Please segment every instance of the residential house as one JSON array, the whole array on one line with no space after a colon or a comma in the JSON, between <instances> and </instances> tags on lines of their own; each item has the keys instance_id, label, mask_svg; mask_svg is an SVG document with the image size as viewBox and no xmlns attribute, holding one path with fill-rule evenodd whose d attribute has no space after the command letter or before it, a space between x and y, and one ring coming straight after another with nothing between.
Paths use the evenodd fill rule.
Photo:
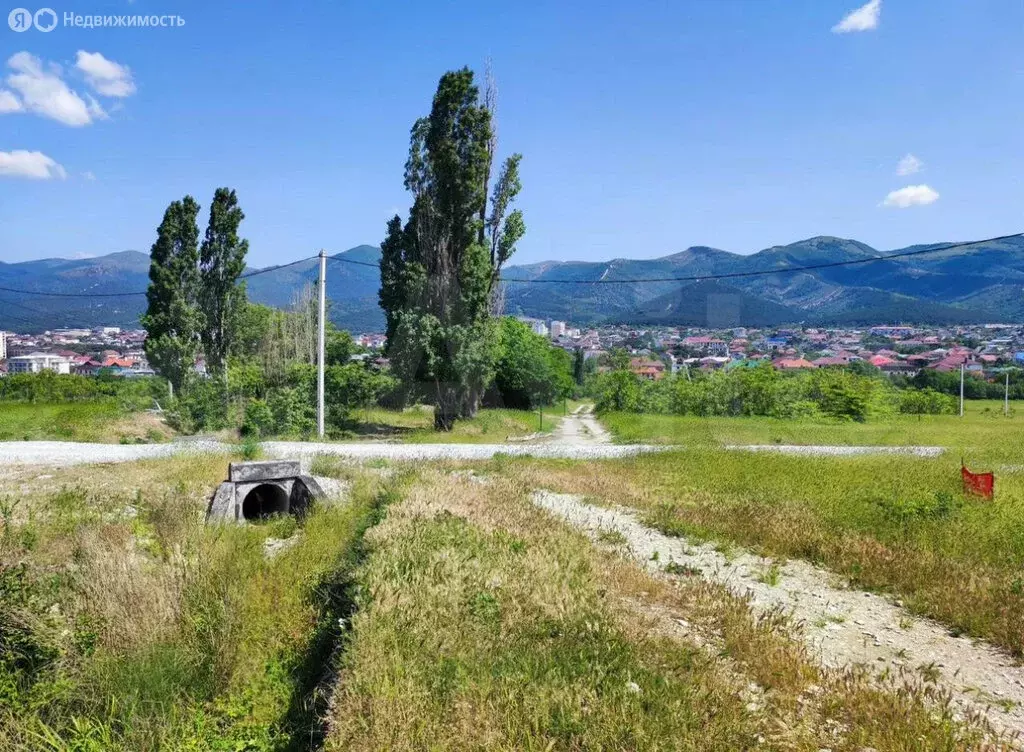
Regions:
<instances>
[{"instance_id":1,"label":"residential house","mask_svg":"<svg viewBox=\"0 0 1024 752\"><path fill-rule=\"evenodd\" d=\"M59 374L70 374L70 360L59 355L48 353L37 352L9 358L7 364L9 374L39 373L44 370L49 370Z\"/></svg>"}]
</instances>

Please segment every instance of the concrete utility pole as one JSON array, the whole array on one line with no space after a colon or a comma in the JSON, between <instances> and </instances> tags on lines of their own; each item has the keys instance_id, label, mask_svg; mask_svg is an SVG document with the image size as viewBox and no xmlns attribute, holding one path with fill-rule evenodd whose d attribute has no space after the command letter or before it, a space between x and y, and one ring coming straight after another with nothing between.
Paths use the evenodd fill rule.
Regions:
<instances>
[{"instance_id":1,"label":"concrete utility pole","mask_svg":"<svg viewBox=\"0 0 1024 752\"><path fill-rule=\"evenodd\" d=\"M964 380L965 364L962 363L960 370L960 403L959 414L962 418L964 414Z\"/></svg>"},{"instance_id":2,"label":"concrete utility pole","mask_svg":"<svg viewBox=\"0 0 1024 752\"><path fill-rule=\"evenodd\" d=\"M1009 370L1007 370L1005 374L1005 383L1004 406L1004 415L1007 416L1009 415Z\"/></svg>"},{"instance_id":3,"label":"concrete utility pole","mask_svg":"<svg viewBox=\"0 0 1024 752\"><path fill-rule=\"evenodd\" d=\"M325 431L325 403L324 390L325 368L325 321L326 299L326 252L321 248L319 255L319 283L318 349L317 394L317 429L319 438L323 439Z\"/></svg>"}]
</instances>

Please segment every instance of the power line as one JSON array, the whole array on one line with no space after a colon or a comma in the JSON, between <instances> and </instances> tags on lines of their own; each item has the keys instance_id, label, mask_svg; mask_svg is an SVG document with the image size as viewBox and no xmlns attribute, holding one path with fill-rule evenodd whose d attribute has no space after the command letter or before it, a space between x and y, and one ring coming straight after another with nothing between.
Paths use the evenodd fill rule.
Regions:
<instances>
[{"instance_id":1,"label":"power line","mask_svg":"<svg viewBox=\"0 0 1024 752\"><path fill-rule=\"evenodd\" d=\"M1024 237L1023 232L975 241L947 244L938 247L921 249L874 257L809 265L750 271L680 277L621 279L576 280L564 279L528 279L501 277L500 281L508 283L525 284L558 284L567 285L630 284L677 282L694 282L792 273L822 269L850 266L922 255ZM353 260L332 256L328 260L355 265L379 268L379 264Z\"/></svg>"},{"instance_id":2,"label":"power line","mask_svg":"<svg viewBox=\"0 0 1024 752\"><path fill-rule=\"evenodd\" d=\"M107 293L61 293L41 291L19 290L0 286L0 291L24 295L30 295L61 298L119 298L146 295L147 291L142 291ZM284 264L270 267L245 273L239 276L239 280L247 279L268 273L281 270L317 258L317 256L311 256Z\"/></svg>"},{"instance_id":3,"label":"power line","mask_svg":"<svg viewBox=\"0 0 1024 752\"><path fill-rule=\"evenodd\" d=\"M515 284L596 285L634 284L680 282L694 282L762 276L777 274L786 274L832 268L844 267L876 262L882 262L986 244L1024 237L1024 233L1016 233L974 241L948 244L935 247L865 258L808 265L749 271L690 276L623 279L572 280L566 279L529 279L501 277L499 281ZM145 295L146 291L107 293L63 293L23 290L0 286L0 291L23 295L62 298L77 298L82 299L131 297ZM253 271L240 275L239 281L284 269L316 259L315 255L284 264ZM328 255L328 261L380 269L380 264Z\"/></svg>"}]
</instances>

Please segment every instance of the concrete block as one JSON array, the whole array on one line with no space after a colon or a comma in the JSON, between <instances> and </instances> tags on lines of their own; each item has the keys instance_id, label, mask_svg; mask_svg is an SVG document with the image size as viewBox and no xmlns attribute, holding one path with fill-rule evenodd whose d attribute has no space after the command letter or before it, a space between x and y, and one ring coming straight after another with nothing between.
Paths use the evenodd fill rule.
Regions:
<instances>
[{"instance_id":1,"label":"concrete block","mask_svg":"<svg viewBox=\"0 0 1024 752\"><path fill-rule=\"evenodd\" d=\"M300 462L289 460L271 460L267 461L233 462L229 464L229 480L233 482L253 482L275 480L298 476L301 472Z\"/></svg>"},{"instance_id":2,"label":"concrete block","mask_svg":"<svg viewBox=\"0 0 1024 752\"><path fill-rule=\"evenodd\" d=\"M300 463L296 461L271 461L231 463L229 467L229 480L220 484L210 500L207 513L207 522L234 522L238 523L255 522L283 514L289 514L299 517L304 516L315 499L324 498L325 494L319 483L311 476L301 475Z\"/></svg>"},{"instance_id":3,"label":"concrete block","mask_svg":"<svg viewBox=\"0 0 1024 752\"><path fill-rule=\"evenodd\" d=\"M207 513L207 520L228 521L233 521L237 519L235 484L227 480L219 485L210 502Z\"/></svg>"}]
</instances>

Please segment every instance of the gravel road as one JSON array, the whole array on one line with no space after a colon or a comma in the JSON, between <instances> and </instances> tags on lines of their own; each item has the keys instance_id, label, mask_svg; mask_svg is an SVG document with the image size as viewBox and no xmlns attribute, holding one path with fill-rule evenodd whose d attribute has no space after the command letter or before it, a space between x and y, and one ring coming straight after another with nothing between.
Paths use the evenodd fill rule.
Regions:
<instances>
[{"instance_id":1,"label":"gravel road","mask_svg":"<svg viewBox=\"0 0 1024 752\"><path fill-rule=\"evenodd\" d=\"M357 460L387 459L399 461L446 460L487 460L498 454L544 458L556 458L585 460L624 457L652 451L664 451L667 447L636 445L546 443L528 444L403 444L353 443L267 442L263 446L269 456L306 458L318 454L329 454Z\"/></svg>"},{"instance_id":2,"label":"gravel road","mask_svg":"<svg viewBox=\"0 0 1024 752\"><path fill-rule=\"evenodd\" d=\"M1024 734L1024 669L1008 655L983 641L954 636L941 624L912 615L890 598L847 588L834 573L794 559L778 567L778 577L765 578L774 561L746 552L728 557L716 551L713 543L694 544L677 537L669 537L641 524L630 510L592 506L578 496L539 491L533 495L533 502L578 527L596 540L601 531L615 530L626 538L629 555L654 571L671 562L698 570L703 577L722 583L739 595L751 594L752 609L763 612L779 607L803 625L800 634L824 665L839 667L854 665L913 670L930 663L938 673L938 684L949 691L959 707L983 713L997 730Z\"/></svg>"},{"instance_id":3,"label":"gravel road","mask_svg":"<svg viewBox=\"0 0 1024 752\"><path fill-rule=\"evenodd\" d=\"M623 457L651 451L664 451L667 447L590 443L573 444L553 442L542 444L399 444L376 442L342 443L292 442L265 442L262 449L271 457L309 458L317 454L330 454L359 461L381 459L398 461L487 460L496 454L585 460ZM114 463L166 457L181 453L226 453L235 450L236 446L212 441L200 440L148 445L123 445L68 442L0 442L0 466L26 465L65 466L80 464Z\"/></svg>"},{"instance_id":4,"label":"gravel road","mask_svg":"<svg viewBox=\"0 0 1024 752\"><path fill-rule=\"evenodd\" d=\"M162 444L128 445L49 441L0 442L0 465L31 465L64 466L83 464L126 462L171 456L175 454L192 452L196 453L229 452L233 447L214 441L195 440Z\"/></svg>"},{"instance_id":5,"label":"gravel road","mask_svg":"<svg viewBox=\"0 0 1024 752\"><path fill-rule=\"evenodd\" d=\"M598 421L594 415L592 406L581 406L574 409L573 413L563 419L558 426L547 439L549 441L574 445L585 445L589 446L608 445L612 443L612 438L610 434Z\"/></svg>"}]
</instances>

